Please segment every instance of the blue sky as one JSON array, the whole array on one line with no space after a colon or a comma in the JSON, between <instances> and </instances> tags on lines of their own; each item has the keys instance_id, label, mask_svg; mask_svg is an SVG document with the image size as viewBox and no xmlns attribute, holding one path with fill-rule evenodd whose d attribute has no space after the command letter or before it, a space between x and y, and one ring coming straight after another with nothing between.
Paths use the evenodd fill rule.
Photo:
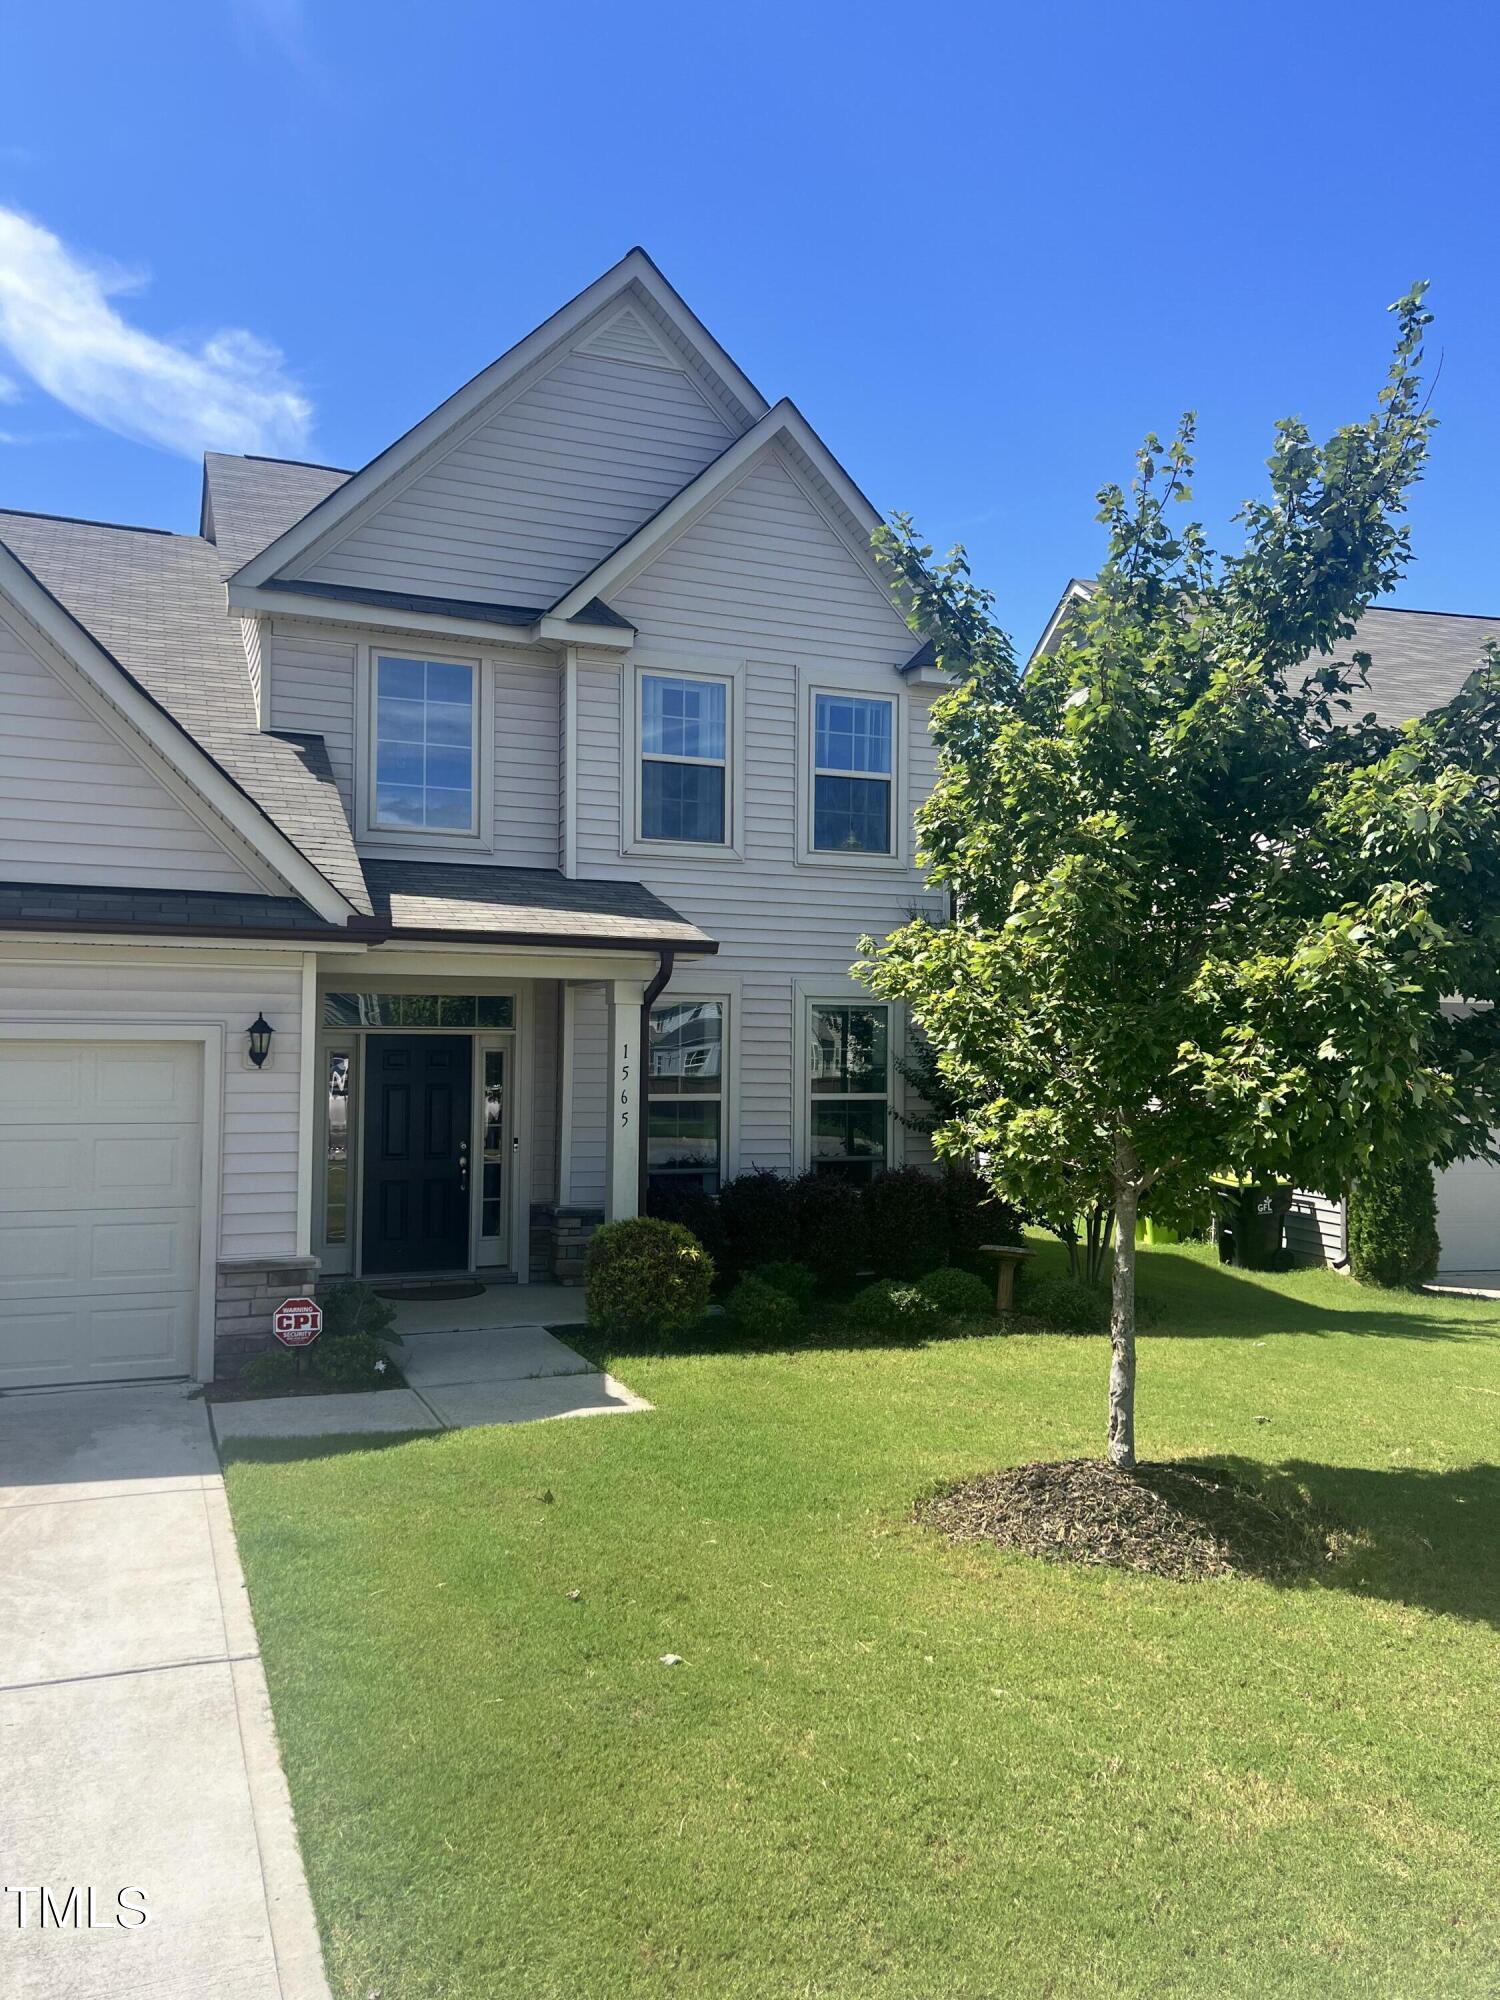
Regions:
<instances>
[{"instance_id":1,"label":"blue sky","mask_svg":"<svg viewBox=\"0 0 1500 2000\"><path fill-rule=\"evenodd\" d=\"M1434 463L1412 512L1418 558L1399 603L1500 613L1500 163L1494 100L1500 28L1493 4L1097 4L648 6L529 7L359 0L135 0L130 4L9 8L0 44L0 503L192 529L203 443L358 465L639 241L769 397L792 396L879 507L907 507L934 541L963 540L1019 643L1031 642L1065 579L1098 559L1093 492L1127 470L1134 441L1190 405L1201 413L1197 512L1229 543L1228 513L1258 485L1273 418L1294 411L1324 429L1366 410L1385 369L1389 304L1414 276L1431 277L1443 359Z\"/></svg>"}]
</instances>

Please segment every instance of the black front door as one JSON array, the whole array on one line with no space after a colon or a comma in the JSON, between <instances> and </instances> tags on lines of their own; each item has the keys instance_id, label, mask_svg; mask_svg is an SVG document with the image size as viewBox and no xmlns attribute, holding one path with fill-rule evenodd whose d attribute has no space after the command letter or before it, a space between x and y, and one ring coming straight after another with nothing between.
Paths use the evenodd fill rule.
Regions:
<instances>
[{"instance_id":1,"label":"black front door","mask_svg":"<svg viewBox=\"0 0 1500 2000\"><path fill-rule=\"evenodd\" d=\"M470 1135L472 1045L468 1037L376 1034L367 1037L363 1213L363 1268L375 1274L467 1269L469 1262L468 1144Z\"/></svg>"}]
</instances>

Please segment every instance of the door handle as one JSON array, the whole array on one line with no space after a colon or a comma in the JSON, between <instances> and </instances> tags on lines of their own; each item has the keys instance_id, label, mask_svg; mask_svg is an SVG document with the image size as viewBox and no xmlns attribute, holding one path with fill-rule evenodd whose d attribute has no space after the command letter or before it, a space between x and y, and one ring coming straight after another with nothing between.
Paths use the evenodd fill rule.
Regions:
<instances>
[{"instance_id":1,"label":"door handle","mask_svg":"<svg viewBox=\"0 0 1500 2000\"><path fill-rule=\"evenodd\" d=\"M459 1170L460 1188L462 1192L467 1192L469 1183L468 1174L468 1146L467 1141L460 1140L459 1145Z\"/></svg>"}]
</instances>

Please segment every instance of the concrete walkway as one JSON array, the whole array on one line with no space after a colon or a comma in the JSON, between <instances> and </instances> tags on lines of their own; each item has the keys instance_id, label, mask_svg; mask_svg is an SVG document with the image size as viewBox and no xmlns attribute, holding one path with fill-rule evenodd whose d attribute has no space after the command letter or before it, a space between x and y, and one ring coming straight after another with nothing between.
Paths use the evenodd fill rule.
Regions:
<instances>
[{"instance_id":1,"label":"concrete walkway","mask_svg":"<svg viewBox=\"0 0 1500 2000\"><path fill-rule=\"evenodd\" d=\"M281 1438L440 1430L645 1410L651 1407L612 1376L596 1371L588 1361L540 1325L513 1323L416 1332L404 1330L400 1363L408 1388L340 1395L227 1402L213 1405L213 1422L218 1439Z\"/></svg>"},{"instance_id":2,"label":"concrete walkway","mask_svg":"<svg viewBox=\"0 0 1500 2000\"><path fill-rule=\"evenodd\" d=\"M179 1386L138 1386L0 1396L0 1925L0 1993L25 2000L328 2000L318 1941L275 1741L266 1687L205 1406ZM115 1923L120 1890L140 1891L125 1904L148 1922Z\"/></svg>"}]
</instances>

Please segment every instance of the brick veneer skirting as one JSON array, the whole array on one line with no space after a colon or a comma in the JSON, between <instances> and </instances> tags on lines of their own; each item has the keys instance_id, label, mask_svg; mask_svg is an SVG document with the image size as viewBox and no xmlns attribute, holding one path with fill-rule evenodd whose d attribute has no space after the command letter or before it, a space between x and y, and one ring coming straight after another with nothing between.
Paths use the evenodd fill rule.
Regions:
<instances>
[{"instance_id":1,"label":"brick veneer skirting","mask_svg":"<svg viewBox=\"0 0 1500 2000\"><path fill-rule=\"evenodd\" d=\"M552 1250L551 1275L558 1283L579 1284L583 1282L584 1263L589 1243L595 1231L604 1221L603 1210L597 1208L559 1207L552 1212Z\"/></svg>"},{"instance_id":2,"label":"brick veneer skirting","mask_svg":"<svg viewBox=\"0 0 1500 2000\"><path fill-rule=\"evenodd\" d=\"M238 1375L249 1358L272 1348L271 1315L286 1297L313 1292L320 1267L316 1257L229 1258L218 1262L215 1322L215 1376L220 1380Z\"/></svg>"}]
</instances>

